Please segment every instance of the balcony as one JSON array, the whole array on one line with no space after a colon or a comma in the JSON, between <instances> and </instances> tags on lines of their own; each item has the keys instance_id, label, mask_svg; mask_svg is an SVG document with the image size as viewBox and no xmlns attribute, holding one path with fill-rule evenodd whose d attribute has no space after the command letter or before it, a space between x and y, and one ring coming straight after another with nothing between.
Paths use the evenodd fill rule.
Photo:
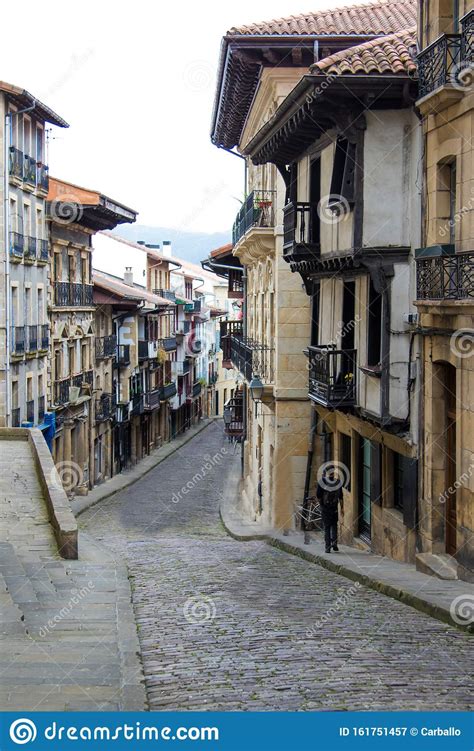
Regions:
<instances>
[{"instance_id":1,"label":"balcony","mask_svg":"<svg viewBox=\"0 0 474 751\"><path fill-rule=\"evenodd\" d=\"M292 256L292 260L307 260L320 256L318 204L313 202L290 202L283 208L283 249L284 257Z\"/></svg>"},{"instance_id":2,"label":"balcony","mask_svg":"<svg viewBox=\"0 0 474 751\"><path fill-rule=\"evenodd\" d=\"M38 239L37 242L38 247L37 258L38 262L47 263L49 259L49 255L48 240L42 239Z\"/></svg>"},{"instance_id":3,"label":"balcony","mask_svg":"<svg viewBox=\"0 0 474 751\"><path fill-rule=\"evenodd\" d=\"M116 401L115 394L109 393L102 393L99 399L96 400L95 407L95 416L96 422L105 421L114 417L116 408Z\"/></svg>"},{"instance_id":4,"label":"balcony","mask_svg":"<svg viewBox=\"0 0 474 751\"><path fill-rule=\"evenodd\" d=\"M64 281L54 282L54 305L61 307L86 307L93 306L93 285L90 284L76 283Z\"/></svg>"},{"instance_id":5,"label":"balcony","mask_svg":"<svg viewBox=\"0 0 474 751\"><path fill-rule=\"evenodd\" d=\"M190 372L190 364L188 360L183 361L175 361L171 363L172 370L172 374L174 378L178 377L182 377L186 375Z\"/></svg>"},{"instance_id":6,"label":"balcony","mask_svg":"<svg viewBox=\"0 0 474 751\"><path fill-rule=\"evenodd\" d=\"M38 325L28 325L26 328L27 337L26 335L26 352L30 354L35 354L38 350Z\"/></svg>"},{"instance_id":7,"label":"balcony","mask_svg":"<svg viewBox=\"0 0 474 751\"><path fill-rule=\"evenodd\" d=\"M230 337L230 360L235 368L243 375L249 383L254 375L258 375L264 384L269 384L273 383L273 361L274 349L250 338L245 338L234 335Z\"/></svg>"},{"instance_id":8,"label":"balcony","mask_svg":"<svg viewBox=\"0 0 474 751\"><path fill-rule=\"evenodd\" d=\"M35 402L33 398L32 400L28 400L26 403L26 418L27 422L32 423L34 424L35 420Z\"/></svg>"},{"instance_id":9,"label":"balcony","mask_svg":"<svg viewBox=\"0 0 474 751\"><path fill-rule=\"evenodd\" d=\"M198 381L193 384L191 395L192 393L192 398L196 398L200 395L202 390L202 386L201 382Z\"/></svg>"},{"instance_id":10,"label":"balcony","mask_svg":"<svg viewBox=\"0 0 474 751\"><path fill-rule=\"evenodd\" d=\"M35 237L29 236L24 237L24 259L25 263L28 262L33 263L36 261L37 251L37 241Z\"/></svg>"},{"instance_id":11,"label":"balcony","mask_svg":"<svg viewBox=\"0 0 474 751\"><path fill-rule=\"evenodd\" d=\"M159 288L157 289L153 289L153 294L168 300L171 302L176 302L176 295L175 291L168 289Z\"/></svg>"},{"instance_id":12,"label":"balcony","mask_svg":"<svg viewBox=\"0 0 474 751\"><path fill-rule=\"evenodd\" d=\"M149 353L148 340L140 340L142 339L138 340L138 360L141 361L145 360L149 358Z\"/></svg>"},{"instance_id":13,"label":"balcony","mask_svg":"<svg viewBox=\"0 0 474 751\"><path fill-rule=\"evenodd\" d=\"M172 337L167 337L160 339L157 343L159 348L164 350L166 352L174 351L177 347L177 343L176 336L170 336Z\"/></svg>"},{"instance_id":14,"label":"balcony","mask_svg":"<svg viewBox=\"0 0 474 751\"><path fill-rule=\"evenodd\" d=\"M416 264L417 300L468 300L474 298L474 252L461 253L457 254L452 253L452 246L435 246L435 248L420 249L417 253ZM441 255L423 255L428 252L441 252Z\"/></svg>"},{"instance_id":15,"label":"balcony","mask_svg":"<svg viewBox=\"0 0 474 751\"><path fill-rule=\"evenodd\" d=\"M455 90L450 97L446 97L446 106L461 97L463 91L469 92L469 82L472 76L472 67L474 60L474 9L461 19L462 34L443 34L423 50L418 56L419 84L419 98L422 99L445 85ZM462 79L466 75L466 83Z\"/></svg>"},{"instance_id":16,"label":"balcony","mask_svg":"<svg viewBox=\"0 0 474 751\"><path fill-rule=\"evenodd\" d=\"M144 413L145 407L145 399L143 394L136 394L132 396L131 415L139 415Z\"/></svg>"},{"instance_id":17,"label":"balcony","mask_svg":"<svg viewBox=\"0 0 474 751\"><path fill-rule=\"evenodd\" d=\"M309 396L312 401L331 409L346 409L356 406L357 390L356 376L357 372L357 350L353 349L343 350L336 350L330 345L310 346L305 353L309 360Z\"/></svg>"},{"instance_id":18,"label":"balcony","mask_svg":"<svg viewBox=\"0 0 474 751\"><path fill-rule=\"evenodd\" d=\"M95 344L95 349L96 359L105 359L110 358L115 356L117 347L117 337L114 335L106 335L108 336L96 337Z\"/></svg>"},{"instance_id":19,"label":"balcony","mask_svg":"<svg viewBox=\"0 0 474 751\"><path fill-rule=\"evenodd\" d=\"M248 195L236 217L233 227L232 234L233 244L236 245L243 236L252 228L271 228L275 226L275 209L276 191L270 190L266 191L253 191Z\"/></svg>"},{"instance_id":20,"label":"balcony","mask_svg":"<svg viewBox=\"0 0 474 751\"><path fill-rule=\"evenodd\" d=\"M10 255L12 260L20 260L23 258L24 246L24 238L22 234L15 232L10 232Z\"/></svg>"},{"instance_id":21,"label":"balcony","mask_svg":"<svg viewBox=\"0 0 474 751\"><path fill-rule=\"evenodd\" d=\"M26 332L26 326L13 326L12 329L11 348L11 352L12 356L23 356L25 352L26 340L25 342Z\"/></svg>"},{"instance_id":22,"label":"balcony","mask_svg":"<svg viewBox=\"0 0 474 751\"><path fill-rule=\"evenodd\" d=\"M24 156L22 151L11 145L10 149L9 168L9 172L10 176L18 179L19 180L23 180L23 168Z\"/></svg>"},{"instance_id":23,"label":"balcony","mask_svg":"<svg viewBox=\"0 0 474 751\"><path fill-rule=\"evenodd\" d=\"M39 329L39 340L40 350L47 350L49 346L49 324L40 324Z\"/></svg>"},{"instance_id":24,"label":"balcony","mask_svg":"<svg viewBox=\"0 0 474 751\"><path fill-rule=\"evenodd\" d=\"M173 381L169 383L164 385L161 389L161 399L164 401L173 398L177 392L176 385Z\"/></svg>"},{"instance_id":25,"label":"balcony","mask_svg":"<svg viewBox=\"0 0 474 751\"><path fill-rule=\"evenodd\" d=\"M20 427L20 407L17 407L12 409L12 427Z\"/></svg>"},{"instance_id":26,"label":"balcony","mask_svg":"<svg viewBox=\"0 0 474 751\"><path fill-rule=\"evenodd\" d=\"M38 163L37 168L37 186L46 192L48 192L49 187L49 167L41 163Z\"/></svg>"},{"instance_id":27,"label":"balcony","mask_svg":"<svg viewBox=\"0 0 474 751\"><path fill-rule=\"evenodd\" d=\"M244 433L243 396L241 390L237 391L235 396L228 401L225 406L224 427L224 433L229 436L237 437L241 437ZM229 417L226 419L226 414Z\"/></svg>"},{"instance_id":28,"label":"balcony","mask_svg":"<svg viewBox=\"0 0 474 751\"><path fill-rule=\"evenodd\" d=\"M229 270L228 275L228 299L242 299L244 294L243 268L234 270Z\"/></svg>"},{"instance_id":29,"label":"balcony","mask_svg":"<svg viewBox=\"0 0 474 751\"><path fill-rule=\"evenodd\" d=\"M184 306L184 311L187 313L200 313L202 309L202 301L199 299L197 299L190 303L186 303Z\"/></svg>"},{"instance_id":30,"label":"balcony","mask_svg":"<svg viewBox=\"0 0 474 751\"><path fill-rule=\"evenodd\" d=\"M71 377L71 385L82 389L85 386L91 386L92 388L93 382L93 370L86 370Z\"/></svg>"},{"instance_id":31,"label":"balcony","mask_svg":"<svg viewBox=\"0 0 474 751\"><path fill-rule=\"evenodd\" d=\"M119 366L128 366L130 363L130 345L126 344L119 344L117 350L117 362Z\"/></svg>"},{"instance_id":32,"label":"balcony","mask_svg":"<svg viewBox=\"0 0 474 751\"><path fill-rule=\"evenodd\" d=\"M54 404L60 406L67 404L69 401L69 392L71 385L71 380L70 376L65 378L59 379L54 382L53 395Z\"/></svg>"},{"instance_id":33,"label":"balcony","mask_svg":"<svg viewBox=\"0 0 474 751\"><path fill-rule=\"evenodd\" d=\"M24 158L24 162L23 181L30 186L35 187L36 185L36 173L37 165L35 159L25 154Z\"/></svg>"},{"instance_id":34,"label":"balcony","mask_svg":"<svg viewBox=\"0 0 474 751\"><path fill-rule=\"evenodd\" d=\"M159 408L162 397L162 391L161 387L160 387L147 392L143 395L144 409L151 411Z\"/></svg>"}]
</instances>

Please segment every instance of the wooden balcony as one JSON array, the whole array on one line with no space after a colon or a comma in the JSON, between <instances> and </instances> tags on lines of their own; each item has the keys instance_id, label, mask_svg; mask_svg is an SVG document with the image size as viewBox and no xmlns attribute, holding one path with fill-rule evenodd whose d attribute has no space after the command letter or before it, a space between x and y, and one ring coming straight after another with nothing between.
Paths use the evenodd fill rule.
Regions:
<instances>
[{"instance_id":1,"label":"wooden balcony","mask_svg":"<svg viewBox=\"0 0 474 751\"><path fill-rule=\"evenodd\" d=\"M309 396L312 401L330 409L347 409L356 406L357 392L356 374L357 370L357 350L353 349L343 350L337 350L330 345L310 346L305 352L309 359Z\"/></svg>"},{"instance_id":2,"label":"wooden balcony","mask_svg":"<svg viewBox=\"0 0 474 751\"><path fill-rule=\"evenodd\" d=\"M176 384L173 382L171 382L166 384L161 387L161 400L165 401L174 397L177 393Z\"/></svg>"},{"instance_id":3,"label":"wooden balcony","mask_svg":"<svg viewBox=\"0 0 474 751\"><path fill-rule=\"evenodd\" d=\"M106 335L108 336L96 337L95 344L96 359L105 359L110 358L115 356L117 347L117 337L114 335Z\"/></svg>"},{"instance_id":4,"label":"wooden balcony","mask_svg":"<svg viewBox=\"0 0 474 751\"><path fill-rule=\"evenodd\" d=\"M318 204L309 202L290 202L283 208L283 227L284 231L283 252L285 258L291 257L294 261L311 259L320 256L319 227Z\"/></svg>"}]
</instances>

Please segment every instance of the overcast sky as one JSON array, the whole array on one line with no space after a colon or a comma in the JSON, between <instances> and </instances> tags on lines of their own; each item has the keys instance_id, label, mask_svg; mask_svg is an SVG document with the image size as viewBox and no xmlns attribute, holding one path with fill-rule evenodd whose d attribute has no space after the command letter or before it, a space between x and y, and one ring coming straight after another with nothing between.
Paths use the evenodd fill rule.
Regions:
<instances>
[{"instance_id":1,"label":"overcast sky","mask_svg":"<svg viewBox=\"0 0 474 751\"><path fill-rule=\"evenodd\" d=\"M83 0L78 4L48 0L47 4L23 0L20 24L16 8L2 38L0 78L25 88L48 104L70 124L69 130L54 129L49 149L50 174L100 191L138 211L140 223L209 232L229 230L243 194L243 162L210 144L209 133L221 36L232 26L339 5L355 4L349 0L281 0L241 0L237 3L181 0L164 2Z\"/></svg>"}]
</instances>

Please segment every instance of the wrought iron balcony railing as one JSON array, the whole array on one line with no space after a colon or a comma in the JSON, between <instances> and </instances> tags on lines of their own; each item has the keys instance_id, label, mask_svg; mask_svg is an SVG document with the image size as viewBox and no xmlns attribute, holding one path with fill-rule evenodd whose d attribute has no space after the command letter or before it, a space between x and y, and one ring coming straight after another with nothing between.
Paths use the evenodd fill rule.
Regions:
<instances>
[{"instance_id":1,"label":"wrought iron balcony railing","mask_svg":"<svg viewBox=\"0 0 474 751\"><path fill-rule=\"evenodd\" d=\"M38 348L38 333L39 325L27 325L26 349L27 353L33 353L37 352Z\"/></svg>"},{"instance_id":2,"label":"wrought iron balcony railing","mask_svg":"<svg viewBox=\"0 0 474 751\"><path fill-rule=\"evenodd\" d=\"M244 202L235 220L232 233L234 246L252 227L263 227L270 228L275 226L275 209L276 191L272 190L267 190L259 191L255 190L250 193Z\"/></svg>"},{"instance_id":3,"label":"wrought iron balcony railing","mask_svg":"<svg viewBox=\"0 0 474 751\"><path fill-rule=\"evenodd\" d=\"M357 390L356 378L357 374L357 349L338 350L327 344L327 346L310 346L305 353L309 359L309 398L315 402L331 409L342 409L356 406Z\"/></svg>"},{"instance_id":4,"label":"wrought iron balcony railing","mask_svg":"<svg viewBox=\"0 0 474 751\"><path fill-rule=\"evenodd\" d=\"M96 400L95 407L95 417L97 422L108 420L113 418L116 410L116 401L115 394L109 393L102 393L99 399Z\"/></svg>"},{"instance_id":5,"label":"wrought iron balcony railing","mask_svg":"<svg viewBox=\"0 0 474 751\"><path fill-rule=\"evenodd\" d=\"M460 71L461 53L461 34L444 34L422 51L418 56L419 88L419 98L424 97L441 86L448 84L453 85L457 83L457 77Z\"/></svg>"},{"instance_id":6,"label":"wrought iron balcony railing","mask_svg":"<svg viewBox=\"0 0 474 751\"><path fill-rule=\"evenodd\" d=\"M11 354L17 356L22 356L25 352L26 340L25 342L26 334L26 328L23 324L23 326L12 326L11 349Z\"/></svg>"},{"instance_id":7,"label":"wrought iron balcony railing","mask_svg":"<svg viewBox=\"0 0 474 751\"><path fill-rule=\"evenodd\" d=\"M36 238L31 236L24 237L24 261L35 261L37 254L37 242Z\"/></svg>"},{"instance_id":8,"label":"wrought iron balcony railing","mask_svg":"<svg viewBox=\"0 0 474 751\"><path fill-rule=\"evenodd\" d=\"M93 305L93 285L89 284L77 283L63 281L54 282L54 305L61 307L88 307Z\"/></svg>"},{"instance_id":9,"label":"wrought iron balcony railing","mask_svg":"<svg viewBox=\"0 0 474 751\"><path fill-rule=\"evenodd\" d=\"M319 225L318 204L313 202L290 202L283 208L283 247L284 255L292 254L298 252L301 254L319 255L320 246L319 241Z\"/></svg>"},{"instance_id":10,"label":"wrought iron balcony railing","mask_svg":"<svg viewBox=\"0 0 474 751\"><path fill-rule=\"evenodd\" d=\"M24 236L17 232L10 232L10 255L12 258L16 258L20 259L23 258L24 246Z\"/></svg>"},{"instance_id":11,"label":"wrought iron balcony railing","mask_svg":"<svg viewBox=\"0 0 474 751\"><path fill-rule=\"evenodd\" d=\"M251 338L245 338L238 336L230 336L230 359L235 368L250 382L254 375L258 375L264 384L272 384L274 375L273 370L274 348L263 344Z\"/></svg>"},{"instance_id":12,"label":"wrought iron balcony railing","mask_svg":"<svg viewBox=\"0 0 474 751\"><path fill-rule=\"evenodd\" d=\"M63 405L69 403L69 393L71 385L72 385L70 376L69 377L59 379L54 382L53 395L54 403L57 405Z\"/></svg>"},{"instance_id":13,"label":"wrought iron balcony railing","mask_svg":"<svg viewBox=\"0 0 474 751\"><path fill-rule=\"evenodd\" d=\"M47 192L49 187L49 167L41 163L38 163L37 168L37 185L43 190Z\"/></svg>"},{"instance_id":14,"label":"wrought iron balcony railing","mask_svg":"<svg viewBox=\"0 0 474 751\"><path fill-rule=\"evenodd\" d=\"M24 156L22 151L13 146L10 147L9 172L10 176L15 177L22 181L23 178L23 168Z\"/></svg>"},{"instance_id":15,"label":"wrought iron balcony railing","mask_svg":"<svg viewBox=\"0 0 474 751\"><path fill-rule=\"evenodd\" d=\"M176 336L167 337L160 339L157 343L159 348L164 350L165 352L174 351L177 347L177 343Z\"/></svg>"},{"instance_id":16,"label":"wrought iron balcony railing","mask_svg":"<svg viewBox=\"0 0 474 751\"><path fill-rule=\"evenodd\" d=\"M177 392L176 385L173 381L162 386L161 393L161 399L164 401L173 398Z\"/></svg>"},{"instance_id":17,"label":"wrought iron balcony railing","mask_svg":"<svg viewBox=\"0 0 474 751\"><path fill-rule=\"evenodd\" d=\"M153 289L153 293L158 296L168 300L172 302L176 302L176 295L175 291L168 289L160 288L156 288L158 289Z\"/></svg>"},{"instance_id":18,"label":"wrought iron balcony railing","mask_svg":"<svg viewBox=\"0 0 474 751\"><path fill-rule=\"evenodd\" d=\"M37 240L38 247L37 260L43 262L47 262L49 259L48 240L42 239Z\"/></svg>"},{"instance_id":19,"label":"wrought iron balcony railing","mask_svg":"<svg viewBox=\"0 0 474 751\"><path fill-rule=\"evenodd\" d=\"M32 186L36 186L36 173L37 165L36 160L28 155L25 155L24 160L24 167L23 178L24 182Z\"/></svg>"},{"instance_id":20,"label":"wrought iron balcony railing","mask_svg":"<svg viewBox=\"0 0 474 751\"><path fill-rule=\"evenodd\" d=\"M474 298L474 252L428 257L422 256L416 259L417 300L461 300Z\"/></svg>"},{"instance_id":21,"label":"wrought iron balcony railing","mask_svg":"<svg viewBox=\"0 0 474 751\"><path fill-rule=\"evenodd\" d=\"M40 324L39 329L39 344L41 350L47 350L49 346L49 324Z\"/></svg>"},{"instance_id":22,"label":"wrought iron balcony railing","mask_svg":"<svg viewBox=\"0 0 474 751\"><path fill-rule=\"evenodd\" d=\"M108 336L96 337L95 344L95 351L97 359L104 359L114 357L117 349L117 337L114 335L106 335Z\"/></svg>"},{"instance_id":23,"label":"wrought iron balcony railing","mask_svg":"<svg viewBox=\"0 0 474 751\"><path fill-rule=\"evenodd\" d=\"M198 381L193 384L192 389L192 397L195 398L201 394L202 388L202 384Z\"/></svg>"}]
</instances>

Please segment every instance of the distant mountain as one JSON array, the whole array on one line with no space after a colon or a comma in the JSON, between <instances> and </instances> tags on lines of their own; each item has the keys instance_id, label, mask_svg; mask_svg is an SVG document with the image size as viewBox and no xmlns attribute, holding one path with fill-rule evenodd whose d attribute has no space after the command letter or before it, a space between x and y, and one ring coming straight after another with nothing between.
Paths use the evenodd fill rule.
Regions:
<instances>
[{"instance_id":1,"label":"distant mountain","mask_svg":"<svg viewBox=\"0 0 474 751\"><path fill-rule=\"evenodd\" d=\"M119 225L113 232L123 238L135 242L141 240L151 244L162 244L163 240L170 240L172 244L172 251L176 256L181 257L191 262L198 263L209 255L210 251L231 241L230 234L224 232L207 234L195 232L187 232L173 229L136 224L130 225Z\"/></svg>"}]
</instances>

